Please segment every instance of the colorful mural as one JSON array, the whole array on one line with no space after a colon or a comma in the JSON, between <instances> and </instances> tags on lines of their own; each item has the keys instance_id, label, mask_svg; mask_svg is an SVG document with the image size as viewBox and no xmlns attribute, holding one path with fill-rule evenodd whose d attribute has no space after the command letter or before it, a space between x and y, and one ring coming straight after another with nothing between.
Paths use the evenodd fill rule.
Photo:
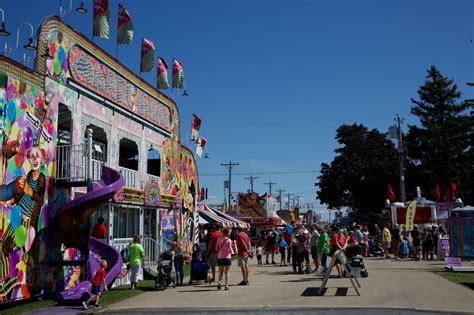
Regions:
<instances>
[{"instance_id":1,"label":"colorful mural","mask_svg":"<svg viewBox=\"0 0 474 315\"><path fill-rule=\"evenodd\" d=\"M81 272L81 266L64 266L63 268L64 276L63 274L64 280L64 289L67 290L75 286L80 282ZM73 248L68 248L64 250L63 259L65 261L83 261L85 257L82 252L77 249Z\"/></svg>"},{"instance_id":2,"label":"colorful mural","mask_svg":"<svg viewBox=\"0 0 474 315\"><path fill-rule=\"evenodd\" d=\"M158 207L161 203L161 196L160 189L158 181L154 178L150 177L146 184L145 189L145 205Z\"/></svg>"},{"instance_id":3,"label":"colorful mural","mask_svg":"<svg viewBox=\"0 0 474 315\"><path fill-rule=\"evenodd\" d=\"M0 188L0 237L2 246L0 252L0 302L4 303L13 300L30 297L34 292L40 277L48 277L48 273L40 273L33 270L38 267L37 261L45 257L47 250L43 243L42 232L47 226L48 218L48 196L52 190L52 184L48 178L53 175L57 118L57 108L45 100L43 93L40 89L0 73L0 141L1 145Z\"/></svg>"},{"instance_id":4,"label":"colorful mural","mask_svg":"<svg viewBox=\"0 0 474 315\"><path fill-rule=\"evenodd\" d=\"M163 141L162 166L162 192L166 194L173 194L173 189L179 185L179 177L178 179L180 169L179 164L179 144L172 138Z\"/></svg>"},{"instance_id":5,"label":"colorful mural","mask_svg":"<svg viewBox=\"0 0 474 315\"><path fill-rule=\"evenodd\" d=\"M49 75L60 83L65 84L66 80L69 75L69 53L72 46L74 44L69 37L64 35L61 31L56 30L50 33L47 44L49 49L49 53L54 58L46 60L46 65Z\"/></svg>"},{"instance_id":6,"label":"colorful mural","mask_svg":"<svg viewBox=\"0 0 474 315\"><path fill-rule=\"evenodd\" d=\"M265 208L266 194L260 196L254 192L250 192L246 194L240 193L238 195L239 209L239 213L241 217L267 217L267 212Z\"/></svg>"}]
</instances>

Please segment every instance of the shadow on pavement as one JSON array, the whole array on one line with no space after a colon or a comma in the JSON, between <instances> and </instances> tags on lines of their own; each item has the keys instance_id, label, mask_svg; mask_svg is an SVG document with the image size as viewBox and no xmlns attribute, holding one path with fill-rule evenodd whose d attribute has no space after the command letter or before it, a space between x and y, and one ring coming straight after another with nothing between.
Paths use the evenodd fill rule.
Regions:
<instances>
[{"instance_id":1,"label":"shadow on pavement","mask_svg":"<svg viewBox=\"0 0 474 315\"><path fill-rule=\"evenodd\" d=\"M309 287L300 295L303 296L307 296L305 297L312 296L325 296L328 290L327 289L329 288L323 288L319 294L319 287L315 288L316 287ZM334 295L327 295L328 297L335 296L358 296L355 294L348 294L349 288L347 287L335 287L336 291Z\"/></svg>"},{"instance_id":2,"label":"shadow on pavement","mask_svg":"<svg viewBox=\"0 0 474 315\"><path fill-rule=\"evenodd\" d=\"M211 289L210 288L208 289L199 289L193 290L179 291L176 292L180 293L193 293L208 292L212 292L210 291L214 292L219 291L215 288ZM222 291L224 291L223 289Z\"/></svg>"}]
</instances>

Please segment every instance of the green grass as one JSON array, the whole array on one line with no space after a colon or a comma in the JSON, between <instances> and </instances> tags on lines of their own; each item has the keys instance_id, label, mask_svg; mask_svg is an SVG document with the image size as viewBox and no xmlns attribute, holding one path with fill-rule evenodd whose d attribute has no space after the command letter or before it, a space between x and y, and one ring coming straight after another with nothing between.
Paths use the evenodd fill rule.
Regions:
<instances>
[{"instance_id":1,"label":"green grass","mask_svg":"<svg viewBox=\"0 0 474 315\"><path fill-rule=\"evenodd\" d=\"M457 283L472 289L474 290L474 273L470 272L460 272L446 271L448 270L443 271L439 270L440 271L434 271L434 273L443 277L452 282Z\"/></svg>"},{"instance_id":2,"label":"green grass","mask_svg":"<svg viewBox=\"0 0 474 315\"><path fill-rule=\"evenodd\" d=\"M141 294L148 291L155 291L155 280L144 280L139 282L139 287L135 290L130 290L130 285L124 285L114 288L103 294L100 300L101 304L110 305L124 300ZM19 314L57 305L53 299L33 299L29 301L22 301L13 304L5 308L0 308L0 314ZM184 276L190 276L190 264L185 264L184 269Z\"/></svg>"},{"instance_id":3,"label":"green grass","mask_svg":"<svg viewBox=\"0 0 474 315\"><path fill-rule=\"evenodd\" d=\"M144 280L139 282L139 287L135 290L130 290L130 285L124 285L116 287L103 294L100 301L101 304L110 305L124 300L141 294L146 292L155 290L155 280ZM0 314L21 314L56 305L56 302L52 299L33 299L28 301L22 301L12 304L5 308L1 307L0 310ZM183 269L185 277L189 277L191 266L190 264L185 264ZM235 260L237 256L233 256L233 260Z\"/></svg>"}]
</instances>

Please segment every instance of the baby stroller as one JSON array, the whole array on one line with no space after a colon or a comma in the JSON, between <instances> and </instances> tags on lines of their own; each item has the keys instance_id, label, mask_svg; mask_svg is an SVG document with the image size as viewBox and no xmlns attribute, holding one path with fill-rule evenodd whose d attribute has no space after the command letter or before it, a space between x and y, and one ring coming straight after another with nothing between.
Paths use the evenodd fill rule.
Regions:
<instances>
[{"instance_id":1,"label":"baby stroller","mask_svg":"<svg viewBox=\"0 0 474 315\"><path fill-rule=\"evenodd\" d=\"M160 253L157 268L157 275L155 281L155 287L156 291L159 288L163 290L172 283L174 288L176 285L175 270L174 272L173 254L169 251Z\"/></svg>"},{"instance_id":2,"label":"baby stroller","mask_svg":"<svg viewBox=\"0 0 474 315\"><path fill-rule=\"evenodd\" d=\"M384 251L383 249L374 238L369 241L369 256L374 257L384 256Z\"/></svg>"},{"instance_id":3,"label":"baby stroller","mask_svg":"<svg viewBox=\"0 0 474 315\"><path fill-rule=\"evenodd\" d=\"M201 249L197 243L193 247L192 259L191 264L191 274L189 284L192 285L194 281L204 281L208 284L208 271L210 267L205 256L203 254Z\"/></svg>"},{"instance_id":4,"label":"baby stroller","mask_svg":"<svg viewBox=\"0 0 474 315\"><path fill-rule=\"evenodd\" d=\"M363 261L362 252L362 247L359 245L351 245L353 246L348 246L345 251L346 256L347 260L346 262L346 266L349 271L353 276L358 276L356 275L360 274L360 276L364 278L368 277L368 272ZM344 276L346 276L345 273Z\"/></svg>"}]
</instances>

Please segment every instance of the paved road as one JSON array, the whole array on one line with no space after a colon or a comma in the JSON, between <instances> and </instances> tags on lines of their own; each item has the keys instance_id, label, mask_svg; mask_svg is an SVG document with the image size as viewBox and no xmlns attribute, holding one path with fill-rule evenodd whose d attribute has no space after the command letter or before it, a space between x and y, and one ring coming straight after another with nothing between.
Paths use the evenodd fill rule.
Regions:
<instances>
[{"instance_id":1,"label":"paved road","mask_svg":"<svg viewBox=\"0 0 474 315\"><path fill-rule=\"evenodd\" d=\"M378 258L364 259L369 273L369 278L360 279L361 286L360 290L361 296L357 296L348 279L330 278L324 296L317 296L317 289L321 284L321 280L311 275L303 275L293 274L289 267L265 266L259 268L251 266L250 286L236 286L241 280L241 272L235 264L231 268L231 286L229 291L218 291L214 285L201 284L162 291L151 291L109 306L102 312L111 313L144 313L157 312L171 314L190 312L197 314L209 314L224 313L231 314L266 313L289 314L313 312L316 307L319 313L334 312L335 307L339 313L351 311L351 314L378 314L382 311L388 314L418 314L428 310L442 312L465 312L474 313L474 290L453 283L431 272L435 268L442 268L443 264L439 262L396 261Z\"/></svg>"}]
</instances>

